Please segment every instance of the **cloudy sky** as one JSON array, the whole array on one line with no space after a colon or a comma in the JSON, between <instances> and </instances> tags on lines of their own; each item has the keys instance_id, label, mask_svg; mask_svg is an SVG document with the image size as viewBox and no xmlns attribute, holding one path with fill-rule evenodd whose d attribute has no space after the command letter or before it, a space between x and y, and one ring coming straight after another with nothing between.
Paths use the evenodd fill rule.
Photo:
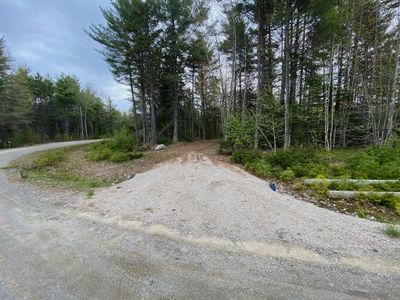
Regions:
<instances>
[{"instance_id":1,"label":"cloudy sky","mask_svg":"<svg viewBox=\"0 0 400 300\"><path fill-rule=\"evenodd\" d=\"M33 73L47 74L54 78L61 73L77 75L82 86L88 86L94 89L99 96L106 97L110 96L120 110L127 111L129 107L127 88L115 82L100 54L94 50L101 48L85 34L84 29L88 27L90 23L103 23L100 8L108 6L110 0L0 0L0 36L4 36L8 51L14 59L14 66L27 65Z\"/></svg>"}]
</instances>

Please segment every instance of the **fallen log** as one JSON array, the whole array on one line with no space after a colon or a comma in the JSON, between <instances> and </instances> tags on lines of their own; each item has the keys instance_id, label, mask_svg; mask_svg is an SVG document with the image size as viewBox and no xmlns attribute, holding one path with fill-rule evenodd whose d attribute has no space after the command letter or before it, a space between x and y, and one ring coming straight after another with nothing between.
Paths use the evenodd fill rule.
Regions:
<instances>
[{"instance_id":1,"label":"fallen log","mask_svg":"<svg viewBox=\"0 0 400 300\"><path fill-rule=\"evenodd\" d=\"M383 192L363 191L334 191L328 190L327 194L329 198L338 199L353 199L358 195L366 195L364 196L373 195L381 196L385 195L390 194L400 197L400 192Z\"/></svg>"},{"instance_id":2,"label":"fallen log","mask_svg":"<svg viewBox=\"0 0 400 300\"><path fill-rule=\"evenodd\" d=\"M400 183L400 180L387 180L371 179L365 180L367 179L305 179L304 182L305 185L310 185L314 183L318 183L318 184L326 182L326 183L339 182L353 183L360 184L373 184L392 183Z\"/></svg>"}]
</instances>

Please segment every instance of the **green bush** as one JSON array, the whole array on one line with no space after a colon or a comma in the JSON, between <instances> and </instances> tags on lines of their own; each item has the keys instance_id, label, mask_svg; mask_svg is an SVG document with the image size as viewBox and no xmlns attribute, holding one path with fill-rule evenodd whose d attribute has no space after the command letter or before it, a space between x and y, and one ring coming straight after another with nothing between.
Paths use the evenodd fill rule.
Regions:
<instances>
[{"instance_id":1,"label":"green bush","mask_svg":"<svg viewBox=\"0 0 400 300\"><path fill-rule=\"evenodd\" d=\"M138 142L134 134L129 131L126 127L123 127L122 129L116 132L113 139L109 141L110 148L114 150L126 152L132 151L137 148L138 144Z\"/></svg>"},{"instance_id":2,"label":"green bush","mask_svg":"<svg viewBox=\"0 0 400 300\"><path fill-rule=\"evenodd\" d=\"M384 233L390 237L395 238L400 238L400 229L394 225L390 225L392 224L388 225L387 225L384 231Z\"/></svg>"},{"instance_id":3,"label":"green bush","mask_svg":"<svg viewBox=\"0 0 400 300\"><path fill-rule=\"evenodd\" d=\"M255 127L254 120L247 116L242 120L240 116L236 115L231 115L228 120L226 128L226 132L227 142L232 149L232 150L236 150L242 148L251 148L254 143L254 135Z\"/></svg>"},{"instance_id":4,"label":"green bush","mask_svg":"<svg viewBox=\"0 0 400 300\"><path fill-rule=\"evenodd\" d=\"M98 161L109 160L113 162L123 162L142 157L144 155L138 152L137 152L139 147L137 141L136 137L126 128L122 128L120 131L116 132L114 138L104 141L98 143L94 143L87 146L86 155L86 159L93 161Z\"/></svg>"},{"instance_id":5,"label":"green bush","mask_svg":"<svg viewBox=\"0 0 400 300\"><path fill-rule=\"evenodd\" d=\"M120 162L118 163L124 162L130 160L130 158L129 153L118 151L112 154L110 158L110 161L115 162Z\"/></svg>"},{"instance_id":6,"label":"green bush","mask_svg":"<svg viewBox=\"0 0 400 300\"><path fill-rule=\"evenodd\" d=\"M102 143L90 145L87 150L86 157L88 160L93 161L101 161L110 159L113 153L113 150L109 147L107 143L101 142Z\"/></svg>"},{"instance_id":7,"label":"green bush","mask_svg":"<svg viewBox=\"0 0 400 300\"><path fill-rule=\"evenodd\" d=\"M299 182L298 182L293 185L293 189L296 191L300 191L298 192L304 191L306 187L305 186L303 183Z\"/></svg>"},{"instance_id":8,"label":"green bush","mask_svg":"<svg viewBox=\"0 0 400 300\"><path fill-rule=\"evenodd\" d=\"M233 154L233 150L231 145L228 141L224 140L220 140L219 143L218 153L222 155L231 155Z\"/></svg>"},{"instance_id":9,"label":"green bush","mask_svg":"<svg viewBox=\"0 0 400 300\"><path fill-rule=\"evenodd\" d=\"M64 150L52 150L41 153L38 157L33 163L33 167L37 169L42 169L47 167L54 166L64 160L66 155Z\"/></svg>"},{"instance_id":10,"label":"green bush","mask_svg":"<svg viewBox=\"0 0 400 300\"><path fill-rule=\"evenodd\" d=\"M121 163L124 162L139 158L143 156L143 154L138 152L125 152L117 151L112 154L109 161Z\"/></svg>"},{"instance_id":11,"label":"green bush","mask_svg":"<svg viewBox=\"0 0 400 300\"><path fill-rule=\"evenodd\" d=\"M261 158L262 157L261 153L255 151L245 150L238 150L232 155L231 160L236 163L243 164L249 163Z\"/></svg>"},{"instance_id":12,"label":"green bush","mask_svg":"<svg viewBox=\"0 0 400 300\"><path fill-rule=\"evenodd\" d=\"M245 169L250 172L256 175L257 176L265 178L268 177L272 176L271 166L265 161L261 159L255 159L257 160L247 162L245 165Z\"/></svg>"},{"instance_id":13,"label":"green bush","mask_svg":"<svg viewBox=\"0 0 400 300\"><path fill-rule=\"evenodd\" d=\"M281 172L279 177L281 178L279 179L286 180L293 180L295 177L295 172L293 171L289 168Z\"/></svg>"}]
</instances>

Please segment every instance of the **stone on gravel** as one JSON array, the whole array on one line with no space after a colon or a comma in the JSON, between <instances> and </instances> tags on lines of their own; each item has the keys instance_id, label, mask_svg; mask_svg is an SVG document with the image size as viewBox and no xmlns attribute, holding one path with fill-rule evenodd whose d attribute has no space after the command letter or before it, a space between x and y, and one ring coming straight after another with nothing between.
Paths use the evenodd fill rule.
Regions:
<instances>
[{"instance_id":1,"label":"stone on gravel","mask_svg":"<svg viewBox=\"0 0 400 300\"><path fill-rule=\"evenodd\" d=\"M157 151L163 150L167 148L166 147L164 144L160 144L156 146L155 149Z\"/></svg>"}]
</instances>

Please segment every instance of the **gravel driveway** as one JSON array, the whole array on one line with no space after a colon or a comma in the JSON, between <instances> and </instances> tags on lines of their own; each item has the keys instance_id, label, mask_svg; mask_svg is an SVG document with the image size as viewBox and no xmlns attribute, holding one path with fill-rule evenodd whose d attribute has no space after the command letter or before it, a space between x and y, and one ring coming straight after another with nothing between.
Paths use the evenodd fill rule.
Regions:
<instances>
[{"instance_id":1,"label":"gravel driveway","mask_svg":"<svg viewBox=\"0 0 400 300\"><path fill-rule=\"evenodd\" d=\"M9 182L4 172L0 172L0 299L118 299L167 298L224 299L228 298L249 299L257 298L290 299L397 299L400 294L400 241L382 235L382 224L336 213L270 190L265 182L231 165L213 161L197 152L188 152L178 159L164 163L119 185L96 190L94 197L87 199L85 195L69 193L57 194L16 183ZM0 167L21 155L64 144L51 144L20 149L0 151Z\"/></svg>"}]
</instances>

